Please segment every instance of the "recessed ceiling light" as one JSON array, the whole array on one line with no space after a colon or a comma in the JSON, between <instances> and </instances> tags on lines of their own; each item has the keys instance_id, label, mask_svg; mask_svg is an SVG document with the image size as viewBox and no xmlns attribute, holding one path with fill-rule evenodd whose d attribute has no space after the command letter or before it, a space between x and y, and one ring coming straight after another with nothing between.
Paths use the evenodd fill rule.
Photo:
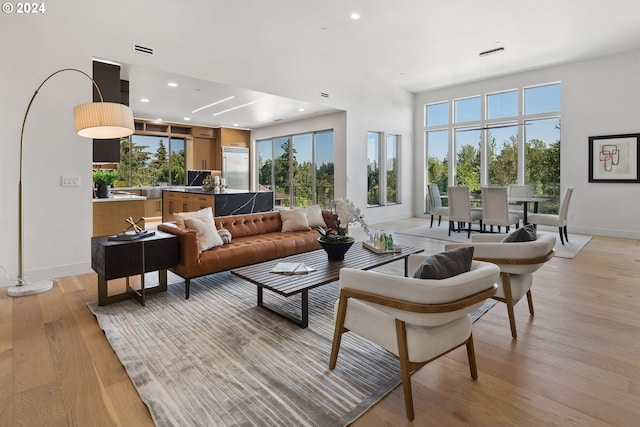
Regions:
<instances>
[{"instance_id":1,"label":"recessed ceiling light","mask_svg":"<svg viewBox=\"0 0 640 427\"><path fill-rule=\"evenodd\" d=\"M238 127L240 125L238 123L234 123L233 125L234 127Z\"/></svg>"},{"instance_id":2,"label":"recessed ceiling light","mask_svg":"<svg viewBox=\"0 0 640 427\"><path fill-rule=\"evenodd\" d=\"M210 104L204 106L196 109L191 112L194 113L195 113L202 110L221 103L232 99L236 97L235 96L231 96L229 97L228 97Z\"/></svg>"},{"instance_id":3,"label":"recessed ceiling light","mask_svg":"<svg viewBox=\"0 0 640 427\"><path fill-rule=\"evenodd\" d=\"M151 101L147 98L141 98L140 100L141 102L146 103L150 102Z\"/></svg>"},{"instance_id":4,"label":"recessed ceiling light","mask_svg":"<svg viewBox=\"0 0 640 427\"><path fill-rule=\"evenodd\" d=\"M162 122L164 121L160 118L159 118L154 121L158 123Z\"/></svg>"},{"instance_id":5,"label":"recessed ceiling light","mask_svg":"<svg viewBox=\"0 0 640 427\"><path fill-rule=\"evenodd\" d=\"M224 113L242 108L258 103L258 101L254 101L252 102L246 103L241 105L224 110L213 114L213 116L216 116Z\"/></svg>"},{"instance_id":6,"label":"recessed ceiling light","mask_svg":"<svg viewBox=\"0 0 640 427\"><path fill-rule=\"evenodd\" d=\"M168 85L170 87L177 87L178 85L177 83L173 82L169 82Z\"/></svg>"},{"instance_id":7,"label":"recessed ceiling light","mask_svg":"<svg viewBox=\"0 0 640 427\"><path fill-rule=\"evenodd\" d=\"M184 117L185 122L186 121L190 121L192 119L189 117Z\"/></svg>"},{"instance_id":8,"label":"recessed ceiling light","mask_svg":"<svg viewBox=\"0 0 640 427\"><path fill-rule=\"evenodd\" d=\"M299 112L303 112L306 110L303 108L299 108L298 110Z\"/></svg>"},{"instance_id":9,"label":"recessed ceiling light","mask_svg":"<svg viewBox=\"0 0 640 427\"><path fill-rule=\"evenodd\" d=\"M350 17L352 20L356 20L360 19L361 15L357 12L352 12L350 16Z\"/></svg>"}]
</instances>

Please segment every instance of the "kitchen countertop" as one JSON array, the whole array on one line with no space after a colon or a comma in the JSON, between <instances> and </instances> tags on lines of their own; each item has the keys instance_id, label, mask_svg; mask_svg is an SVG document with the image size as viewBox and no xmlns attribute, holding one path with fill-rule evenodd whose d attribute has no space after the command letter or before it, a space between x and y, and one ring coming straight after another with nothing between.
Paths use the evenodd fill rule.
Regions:
<instances>
[{"instance_id":1,"label":"kitchen countertop","mask_svg":"<svg viewBox=\"0 0 640 427\"><path fill-rule=\"evenodd\" d=\"M198 186L192 186L188 187L169 187L161 188L165 191L170 191L190 193L199 194L211 194L215 195L220 194L244 194L263 193L272 192L270 191L253 191L245 190L227 189L223 191L217 192L211 191L207 191Z\"/></svg>"},{"instance_id":2,"label":"kitchen countertop","mask_svg":"<svg viewBox=\"0 0 640 427\"><path fill-rule=\"evenodd\" d=\"M121 201L147 200L147 197L135 195L127 194L113 194L108 198L94 198L92 202L111 202L118 201L123 202Z\"/></svg>"}]
</instances>

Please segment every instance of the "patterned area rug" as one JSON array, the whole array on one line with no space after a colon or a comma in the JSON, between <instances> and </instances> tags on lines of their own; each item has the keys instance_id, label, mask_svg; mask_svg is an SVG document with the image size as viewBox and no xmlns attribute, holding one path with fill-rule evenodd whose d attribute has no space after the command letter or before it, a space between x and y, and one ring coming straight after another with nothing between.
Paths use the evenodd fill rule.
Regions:
<instances>
[{"instance_id":1,"label":"patterned area rug","mask_svg":"<svg viewBox=\"0 0 640 427\"><path fill-rule=\"evenodd\" d=\"M101 307L91 302L89 306L158 426L338 426L350 423L401 383L397 360L381 348L352 334L344 334L336 368L331 372L328 367L333 331L333 305L338 296L338 284L334 283L309 291L309 328L303 329L256 306L256 287L226 272L192 280L190 300L185 300L183 284L170 285L168 292L150 296L145 307L132 300ZM287 300L265 291L265 302L299 315L300 298L294 297ZM476 319L493 305L489 302L475 313Z\"/></svg>"},{"instance_id":2,"label":"patterned area rug","mask_svg":"<svg viewBox=\"0 0 640 427\"><path fill-rule=\"evenodd\" d=\"M470 242L466 231L456 232L452 232L450 236L448 234L448 222L443 221L439 227L437 225L437 218L435 219L433 228L429 228L430 219L426 221L424 226L417 227L400 232L396 232L399 234L422 237L446 241L467 243ZM592 238L592 236L575 234L569 234L569 242L565 242L565 246L561 244L557 231L549 231L539 230L539 233L552 233L556 235L555 256L561 258L574 258L579 252ZM478 233L478 224L473 224L471 234Z\"/></svg>"}]
</instances>

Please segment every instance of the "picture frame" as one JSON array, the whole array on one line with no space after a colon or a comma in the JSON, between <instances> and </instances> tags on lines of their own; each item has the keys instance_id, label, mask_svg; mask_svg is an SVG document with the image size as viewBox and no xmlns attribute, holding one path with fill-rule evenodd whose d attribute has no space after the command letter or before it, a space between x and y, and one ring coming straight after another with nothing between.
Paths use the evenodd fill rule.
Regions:
<instances>
[{"instance_id":1,"label":"picture frame","mask_svg":"<svg viewBox=\"0 0 640 427\"><path fill-rule=\"evenodd\" d=\"M640 183L640 175L639 171L640 159L640 133L627 134L596 136L589 137L589 183Z\"/></svg>"}]
</instances>

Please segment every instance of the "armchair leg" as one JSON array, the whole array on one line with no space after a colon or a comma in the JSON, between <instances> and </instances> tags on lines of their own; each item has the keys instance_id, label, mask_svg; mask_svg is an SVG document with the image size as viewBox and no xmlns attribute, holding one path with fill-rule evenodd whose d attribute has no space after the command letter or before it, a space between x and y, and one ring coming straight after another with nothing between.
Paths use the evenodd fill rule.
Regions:
<instances>
[{"instance_id":1,"label":"armchair leg","mask_svg":"<svg viewBox=\"0 0 640 427\"><path fill-rule=\"evenodd\" d=\"M413 421L415 417L412 398L412 393L410 372L410 364L408 354L408 349L406 337L406 328L405 323L397 319L395 320L400 363L406 414L409 421Z\"/></svg>"},{"instance_id":2,"label":"armchair leg","mask_svg":"<svg viewBox=\"0 0 640 427\"><path fill-rule=\"evenodd\" d=\"M533 301L532 298L531 290L528 290L526 294L529 308L530 315L534 315Z\"/></svg>"},{"instance_id":3,"label":"armchair leg","mask_svg":"<svg viewBox=\"0 0 640 427\"><path fill-rule=\"evenodd\" d=\"M518 338L517 337L514 309L514 305L510 283L509 273L501 273L502 279L503 288L505 297L505 301L507 308L509 319L512 337L514 339Z\"/></svg>"},{"instance_id":4,"label":"armchair leg","mask_svg":"<svg viewBox=\"0 0 640 427\"><path fill-rule=\"evenodd\" d=\"M432 213L431 217L430 228L432 228L434 219L434 215Z\"/></svg>"},{"instance_id":5,"label":"armchair leg","mask_svg":"<svg viewBox=\"0 0 640 427\"><path fill-rule=\"evenodd\" d=\"M466 345L469 366L472 379L476 380L478 378L477 367L474 348L472 333L467 340Z\"/></svg>"},{"instance_id":6,"label":"armchair leg","mask_svg":"<svg viewBox=\"0 0 640 427\"><path fill-rule=\"evenodd\" d=\"M339 301L338 310L335 327L329 366L329 369L334 369L337 362L337 359L340 346L342 333L345 331L344 327L344 323L346 314L347 302L347 297L341 296Z\"/></svg>"},{"instance_id":7,"label":"armchair leg","mask_svg":"<svg viewBox=\"0 0 640 427\"><path fill-rule=\"evenodd\" d=\"M442 216L439 216L438 219L438 228L441 224L441 220Z\"/></svg>"}]
</instances>

